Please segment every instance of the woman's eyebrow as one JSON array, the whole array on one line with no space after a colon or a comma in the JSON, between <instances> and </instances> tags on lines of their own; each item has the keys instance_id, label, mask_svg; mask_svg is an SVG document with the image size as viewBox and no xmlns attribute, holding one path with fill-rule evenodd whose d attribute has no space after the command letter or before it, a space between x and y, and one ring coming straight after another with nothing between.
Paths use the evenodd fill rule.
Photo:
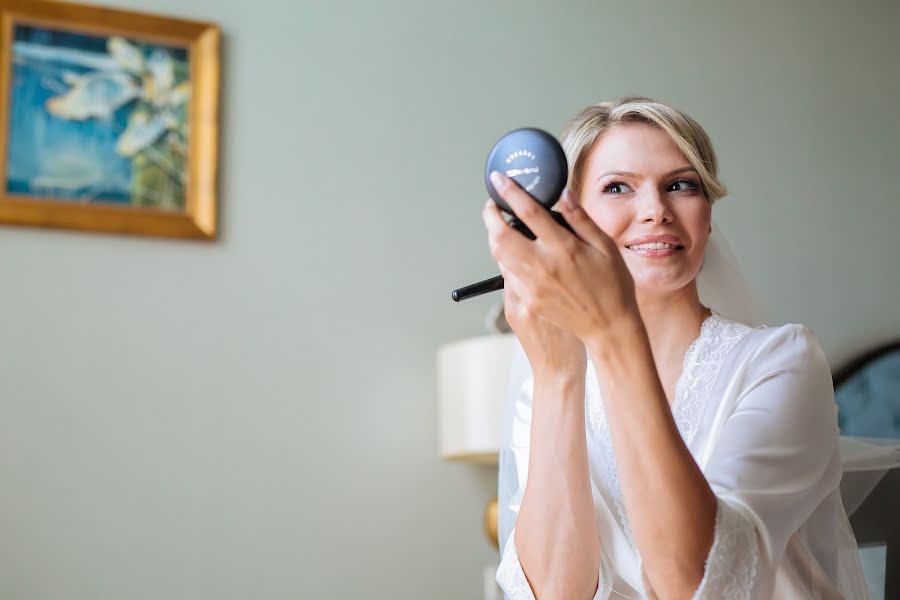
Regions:
<instances>
[{"instance_id":1,"label":"woman's eyebrow","mask_svg":"<svg viewBox=\"0 0 900 600\"><path fill-rule=\"evenodd\" d=\"M614 170L612 171L608 171L600 175L597 179L598 180L610 175L627 176L633 176L635 177L639 175L633 172L621 171ZM696 174L696 170L691 166L686 166L673 170L663 176L668 177L675 174L687 171L694 171Z\"/></svg>"}]
</instances>

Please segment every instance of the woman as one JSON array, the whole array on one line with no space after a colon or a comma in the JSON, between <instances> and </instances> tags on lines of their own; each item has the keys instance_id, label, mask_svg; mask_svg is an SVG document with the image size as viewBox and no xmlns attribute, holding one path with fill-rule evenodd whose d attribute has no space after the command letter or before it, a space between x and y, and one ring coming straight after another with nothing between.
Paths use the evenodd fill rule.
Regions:
<instances>
[{"instance_id":1,"label":"woman","mask_svg":"<svg viewBox=\"0 0 900 600\"><path fill-rule=\"evenodd\" d=\"M494 186L537 237L533 242L506 225L496 205L489 200L482 211L491 250L505 279L505 313L532 370L515 400L509 447L501 453L501 469L515 469L517 489L500 497L501 508L517 514L514 528L501 538L502 556L496 579L510 599L685 598L743 599L868 597L853 536L839 494L841 470L831 373L825 355L811 331L800 324L753 328L700 303L696 282L710 234L712 204L727 192L717 177L717 161L707 135L695 121L672 106L643 97L628 97L586 108L568 123L561 139L570 165L569 184L559 205L576 236L561 227L519 187L499 173L492 175Z\"/></svg>"}]
</instances>

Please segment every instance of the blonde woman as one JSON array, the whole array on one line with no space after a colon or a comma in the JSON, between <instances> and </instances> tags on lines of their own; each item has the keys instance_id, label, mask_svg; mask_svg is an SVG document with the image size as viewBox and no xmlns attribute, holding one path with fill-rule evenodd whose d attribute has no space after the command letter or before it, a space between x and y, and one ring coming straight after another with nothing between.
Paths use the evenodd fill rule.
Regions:
<instances>
[{"instance_id":1,"label":"blonde woman","mask_svg":"<svg viewBox=\"0 0 900 600\"><path fill-rule=\"evenodd\" d=\"M627 97L587 107L567 124L561 138L569 163L569 184L559 206L578 236L557 225L523 190L501 174L492 175L495 186L514 211L538 237L533 242L506 225L496 205L490 199L482 211L491 251L505 279L505 313L518 341L519 360L528 362L527 376L512 385L505 446L501 451L500 528L502 558L496 578L509 599L683 598L740 600L868 597L855 542L839 492L841 473L836 412L829 364L815 336L804 325L754 326L728 317L702 302L696 285L712 230L712 205L727 192L717 177L717 160L703 127L673 106L644 97Z\"/></svg>"}]
</instances>

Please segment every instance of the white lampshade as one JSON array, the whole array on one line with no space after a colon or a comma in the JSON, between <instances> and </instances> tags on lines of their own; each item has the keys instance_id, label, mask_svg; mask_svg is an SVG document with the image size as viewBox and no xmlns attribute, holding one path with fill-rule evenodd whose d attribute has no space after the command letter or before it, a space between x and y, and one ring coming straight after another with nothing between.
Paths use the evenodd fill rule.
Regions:
<instances>
[{"instance_id":1,"label":"white lampshade","mask_svg":"<svg viewBox=\"0 0 900 600\"><path fill-rule=\"evenodd\" d=\"M491 464L496 464L500 444L503 410L507 389L515 337L512 333L480 336L446 344L437 351L437 377L439 406L440 450L441 458Z\"/></svg>"}]
</instances>

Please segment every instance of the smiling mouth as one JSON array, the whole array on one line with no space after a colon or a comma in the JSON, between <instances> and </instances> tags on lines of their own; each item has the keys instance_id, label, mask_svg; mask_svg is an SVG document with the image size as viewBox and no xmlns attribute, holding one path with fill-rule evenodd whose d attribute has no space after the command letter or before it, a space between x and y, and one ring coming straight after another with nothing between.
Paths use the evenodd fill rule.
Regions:
<instances>
[{"instance_id":1,"label":"smiling mouth","mask_svg":"<svg viewBox=\"0 0 900 600\"><path fill-rule=\"evenodd\" d=\"M631 246L624 246L631 251L637 256L648 259L660 259L672 257L683 251L684 246L678 244L662 243L648 243Z\"/></svg>"},{"instance_id":2,"label":"smiling mouth","mask_svg":"<svg viewBox=\"0 0 900 600\"><path fill-rule=\"evenodd\" d=\"M631 250L640 251L650 251L679 250L684 249L683 245L663 243L653 243L649 244L640 244L631 246L627 245L625 247Z\"/></svg>"}]
</instances>

